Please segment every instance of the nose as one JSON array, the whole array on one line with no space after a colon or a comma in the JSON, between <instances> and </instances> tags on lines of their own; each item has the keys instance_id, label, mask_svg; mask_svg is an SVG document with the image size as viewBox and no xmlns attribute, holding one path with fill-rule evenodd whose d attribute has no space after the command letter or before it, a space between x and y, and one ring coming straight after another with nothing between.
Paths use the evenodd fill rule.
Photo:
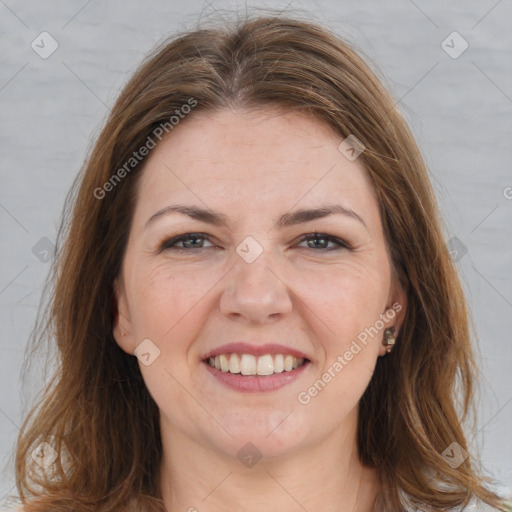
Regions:
<instances>
[{"instance_id":1,"label":"nose","mask_svg":"<svg viewBox=\"0 0 512 512\"><path fill-rule=\"evenodd\" d=\"M256 324L262 324L278 320L291 311L293 306L288 287L279 271L274 270L269 254L264 251L252 264L245 261L237 255L234 263L235 267L226 277L225 286L220 299L220 310L222 314L236 320Z\"/></svg>"}]
</instances>

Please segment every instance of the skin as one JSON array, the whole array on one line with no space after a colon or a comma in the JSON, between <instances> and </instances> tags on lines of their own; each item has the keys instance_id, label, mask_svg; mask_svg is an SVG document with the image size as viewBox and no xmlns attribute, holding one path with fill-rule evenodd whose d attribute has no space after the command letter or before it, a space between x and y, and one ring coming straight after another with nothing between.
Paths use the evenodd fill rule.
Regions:
<instances>
[{"instance_id":1,"label":"skin","mask_svg":"<svg viewBox=\"0 0 512 512\"><path fill-rule=\"evenodd\" d=\"M187 511L215 512L230 509L302 512L306 510L369 512L380 485L374 469L363 467L358 459L356 443L358 403L370 381L378 357L384 356L383 330L394 325L397 335L406 307L405 296L393 276L376 199L359 158L351 162L337 149L342 139L317 120L295 112L232 110L190 114L151 152L145 164L122 270L115 284L118 312L114 324L114 337L121 348L131 355L143 339L150 339L161 353L148 367L138 361L146 386L159 407L163 450L160 478L163 499L168 512ZM242 393L223 386L206 371L201 356L210 349L241 339L257 344L273 342L295 347L308 355L311 363L298 379L276 391L261 393ZM371 326L397 301L404 307L306 406L298 402L297 395L308 388L348 349L359 333ZM337 214L281 229L276 226L278 216L298 209L319 207L337 203L355 211L367 226L352 217ZM229 218L229 227L214 226L179 213L164 214L145 227L149 218L158 210L174 204L189 204L221 212ZM264 251L249 264L235 250L248 235L254 238ZM182 242L159 253L160 241L185 233L204 233L189 249ZM248 441L255 445L263 457L253 467L245 467L236 454ZM340 238L351 245L351 250L320 237L308 243L302 236L318 231Z\"/></svg>"}]
</instances>

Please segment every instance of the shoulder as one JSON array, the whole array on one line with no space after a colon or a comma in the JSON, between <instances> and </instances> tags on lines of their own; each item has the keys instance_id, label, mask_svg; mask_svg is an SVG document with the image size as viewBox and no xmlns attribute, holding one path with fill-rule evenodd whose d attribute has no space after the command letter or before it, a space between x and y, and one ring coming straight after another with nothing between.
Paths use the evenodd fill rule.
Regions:
<instances>
[{"instance_id":1,"label":"shoulder","mask_svg":"<svg viewBox=\"0 0 512 512\"><path fill-rule=\"evenodd\" d=\"M463 508L461 507L450 508L449 510L443 509L447 512L501 512L501 510L494 507L478 499L474 498ZM407 508L408 512L419 512L419 509L412 507L411 508ZM510 503L510 512L512 512L512 503Z\"/></svg>"},{"instance_id":2,"label":"shoulder","mask_svg":"<svg viewBox=\"0 0 512 512\"><path fill-rule=\"evenodd\" d=\"M464 509L460 508L455 509L449 512L501 512L500 510L474 497L471 501Z\"/></svg>"},{"instance_id":3,"label":"shoulder","mask_svg":"<svg viewBox=\"0 0 512 512\"><path fill-rule=\"evenodd\" d=\"M0 502L0 512L24 512L23 504L19 498L10 497L5 499Z\"/></svg>"},{"instance_id":4,"label":"shoulder","mask_svg":"<svg viewBox=\"0 0 512 512\"><path fill-rule=\"evenodd\" d=\"M0 502L0 512L25 512L25 509L20 501L11 502L7 501L2 501L4 502ZM123 509L123 512L143 512L141 507L137 506L136 500L134 498L129 502L127 507Z\"/></svg>"}]
</instances>

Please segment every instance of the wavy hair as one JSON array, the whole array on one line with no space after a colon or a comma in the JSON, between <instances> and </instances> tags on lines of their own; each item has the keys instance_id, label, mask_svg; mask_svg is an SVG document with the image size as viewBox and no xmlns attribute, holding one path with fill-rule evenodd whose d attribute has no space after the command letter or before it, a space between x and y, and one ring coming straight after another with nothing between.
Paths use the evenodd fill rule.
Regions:
<instances>
[{"instance_id":1,"label":"wavy hair","mask_svg":"<svg viewBox=\"0 0 512 512\"><path fill-rule=\"evenodd\" d=\"M466 505L474 497L505 511L505 502L489 488L493 481L482 475L473 453L455 469L441 455L454 442L470 453L465 428L475 429L475 394L479 371L473 354L471 321L459 277L446 246L443 223L424 160L394 100L374 72L349 43L324 26L295 17L267 13L185 31L161 44L147 57L123 89L67 197L57 239L57 251L47 285L51 285L50 300L34 331L34 347L45 338L56 346L56 366L52 377L25 418L17 441L15 466L18 491L26 512L91 511L116 512L135 502L145 510L164 511L158 477L162 449L158 408L144 385L136 357L121 351L113 336L114 295L113 284L120 271L136 199L137 183L145 164L143 160L105 193L98 192L161 125L192 98L197 102L192 113L235 107L261 109L269 107L304 112L329 125L342 140L353 133L366 147L360 158L375 190L393 269L408 297L405 317L392 354L378 360L373 377L359 402L358 451L362 464L375 468L383 485L375 506L377 512L403 512L410 504L427 511ZM45 470L33 462L31 452L47 441L60 456Z\"/></svg>"}]
</instances>

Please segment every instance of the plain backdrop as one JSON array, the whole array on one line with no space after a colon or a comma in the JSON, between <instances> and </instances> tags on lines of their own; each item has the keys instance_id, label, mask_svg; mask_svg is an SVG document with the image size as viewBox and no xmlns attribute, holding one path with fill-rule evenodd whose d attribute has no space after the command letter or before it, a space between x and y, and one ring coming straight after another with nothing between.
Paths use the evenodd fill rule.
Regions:
<instances>
[{"instance_id":1,"label":"plain backdrop","mask_svg":"<svg viewBox=\"0 0 512 512\"><path fill-rule=\"evenodd\" d=\"M477 333L476 351L484 375L479 404L479 431L471 440L472 447L480 452L483 469L502 483L499 490L512 494L512 349L512 122L512 0L453 1L431 0L266 2L257 4L238 2L90 0L33 2L12 0L0 0L0 163L0 214L1 236L0 301L1 342L0 375L0 498L15 489L12 466L14 443L32 394L44 385L41 369L23 387L19 376L26 344L37 313L65 196L122 85L153 46L179 30L193 28L200 19L222 16L224 9L255 12L264 7L283 9L293 15L307 13L355 44L391 90L422 149L447 227L447 238L466 290ZM59 46L49 57L52 44Z\"/></svg>"}]
</instances>

